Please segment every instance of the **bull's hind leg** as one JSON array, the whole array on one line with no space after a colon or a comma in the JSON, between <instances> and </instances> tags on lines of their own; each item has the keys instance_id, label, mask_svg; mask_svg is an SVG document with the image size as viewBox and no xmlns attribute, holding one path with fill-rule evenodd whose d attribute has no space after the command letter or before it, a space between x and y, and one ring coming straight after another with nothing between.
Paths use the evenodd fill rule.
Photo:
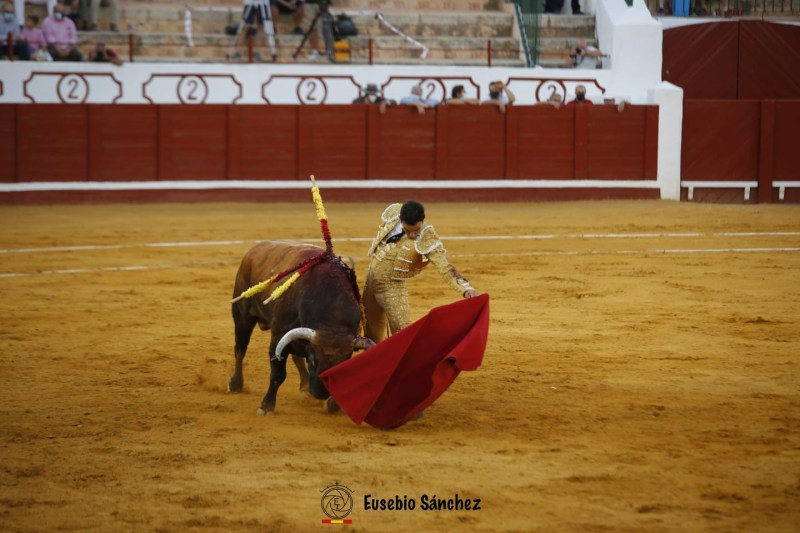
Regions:
<instances>
[{"instance_id":1,"label":"bull's hind leg","mask_svg":"<svg viewBox=\"0 0 800 533\"><path fill-rule=\"evenodd\" d=\"M229 392L241 392L243 388L243 375L242 368L243 362L250 340L253 331L256 324L256 318L244 313L237 304L233 306L233 315L235 327L235 346L234 350L235 360L235 368L233 374L230 376L228 388Z\"/></svg>"},{"instance_id":2,"label":"bull's hind leg","mask_svg":"<svg viewBox=\"0 0 800 533\"><path fill-rule=\"evenodd\" d=\"M268 390L262 401L261 407L258 409L257 414L262 416L266 414L273 414L275 409L277 392L279 387L284 381L286 377L286 368L287 358L283 358L279 360L273 355L275 346L272 346L270 350L270 380Z\"/></svg>"},{"instance_id":3,"label":"bull's hind leg","mask_svg":"<svg viewBox=\"0 0 800 533\"><path fill-rule=\"evenodd\" d=\"M293 362L297 368L300 378L300 384L299 388L301 391L308 392L309 390L309 375L307 370L305 358L296 355L292 355Z\"/></svg>"}]
</instances>

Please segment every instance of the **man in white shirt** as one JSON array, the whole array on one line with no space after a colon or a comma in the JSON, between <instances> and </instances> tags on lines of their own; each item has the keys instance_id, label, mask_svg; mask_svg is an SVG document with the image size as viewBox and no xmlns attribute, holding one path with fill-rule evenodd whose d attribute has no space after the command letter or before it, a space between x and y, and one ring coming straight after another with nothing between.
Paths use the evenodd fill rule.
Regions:
<instances>
[{"instance_id":1,"label":"man in white shirt","mask_svg":"<svg viewBox=\"0 0 800 533\"><path fill-rule=\"evenodd\" d=\"M425 108L431 108L436 106L438 102L434 100L421 97L423 93L421 85L416 85L411 88L411 94L403 98L399 101L399 105L408 105L416 107L420 115L425 113Z\"/></svg>"},{"instance_id":2,"label":"man in white shirt","mask_svg":"<svg viewBox=\"0 0 800 533\"><path fill-rule=\"evenodd\" d=\"M574 47L570 52L572 67L580 69L595 69L599 68L598 63L598 58L602 57L602 52L592 45L587 45L586 39L579 39Z\"/></svg>"}]
</instances>

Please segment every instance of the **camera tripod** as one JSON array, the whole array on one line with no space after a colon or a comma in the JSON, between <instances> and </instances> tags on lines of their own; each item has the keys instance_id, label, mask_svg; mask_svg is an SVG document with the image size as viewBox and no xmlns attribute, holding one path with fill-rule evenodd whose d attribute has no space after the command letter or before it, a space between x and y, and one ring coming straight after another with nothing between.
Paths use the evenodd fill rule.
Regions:
<instances>
[{"instance_id":1,"label":"camera tripod","mask_svg":"<svg viewBox=\"0 0 800 533\"><path fill-rule=\"evenodd\" d=\"M277 60L277 53L275 37L275 31L272 19L271 11L270 0L245 0L244 10L236 36L236 42L238 43L243 29L247 24L247 20L252 18L254 22L262 21L264 34L270 49L273 62Z\"/></svg>"},{"instance_id":2,"label":"camera tripod","mask_svg":"<svg viewBox=\"0 0 800 533\"><path fill-rule=\"evenodd\" d=\"M321 19L321 25L323 38L325 45L326 55L331 62L335 62L334 55L334 45L333 18L329 10L330 1L326 0L320 0L318 3L318 11L304 34L300 44L293 54L293 59L297 59L301 52L303 47L311 34L315 29L317 22Z\"/></svg>"}]
</instances>

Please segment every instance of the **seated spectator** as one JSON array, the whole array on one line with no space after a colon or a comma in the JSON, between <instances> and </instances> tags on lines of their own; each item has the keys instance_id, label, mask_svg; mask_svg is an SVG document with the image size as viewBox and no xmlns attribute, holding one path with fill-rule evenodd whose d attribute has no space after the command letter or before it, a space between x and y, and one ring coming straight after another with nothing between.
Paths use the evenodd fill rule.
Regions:
<instances>
[{"instance_id":1,"label":"seated spectator","mask_svg":"<svg viewBox=\"0 0 800 533\"><path fill-rule=\"evenodd\" d=\"M25 25L20 35L20 39L28 45L31 56L37 56L40 52L40 50L46 53L47 44L42 30L39 26L39 17L35 15L29 15L26 20Z\"/></svg>"},{"instance_id":2,"label":"seated spectator","mask_svg":"<svg viewBox=\"0 0 800 533\"><path fill-rule=\"evenodd\" d=\"M434 107L439 103L434 100L421 97L423 93L421 85L414 85L411 89L411 94L399 100L399 105L407 105L416 107L419 114L424 114L426 108L430 108Z\"/></svg>"},{"instance_id":3,"label":"seated spectator","mask_svg":"<svg viewBox=\"0 0 800 533\"><path fill-rule=\"evenodd\" d=\"M117 66L121 66L123 62L119 56L111 49L106 47L104 43L97 43L95 49L89 52L89 61L98 62L110 62Z\"/></svg>"},{"instance_id":4,"label":"seated spectator","mask_svg":"<svg viewBox=\"0 0 800 533\"><path fill-rule=\"evenodd\" d=\"M586 99L586 88L583 84L576 86L575 93L575 99L574 99L567 103L567 105L580 105L593 104L592 100Z\"/></svg>"},{"instance_id":5,"label":"seated spectator","mask_svg":"<svg viewBox=\"0 0 800 533\"><path fill-rule=\"evenodd\" d=\"M109 31L114 32L118 32L118 0L79 0L80 4L80 15L83 20L88 22L86 29L89 31L97 31L98 27L98 22L99 8L107 6L110 8L110 20Z\"/></svg>"},{"instance_id":6,"label":"seated spectator","mask_svg":"<svg viewBox=\"0 0 800 533\"><path fill-rule=\"evenodd\" d=\"M64 15L64 6L58 3L53 9L53 14L45 19L43 23L43 30L48 46L48 51L55 61L82 61L82 56L75 46L77 42L77 31L74 23Z\"/></svg>"},{"instance_id":7,"label":"seated spectator","mask_svg":"<svg viewBox=\"0 0 800 533\"><path fill-rule=\"evenodd\" d=\"M537 105L549 105L557 109L561 108L562 102L562 98L560 94L554 91L547 100L538 103Z\"/></svg>"},{"instance_id":8,"label":"seated spectator","mask_svg":"<svg viewBox=\"0 0 800 533\"><path fill-rule=\"evenodd\" d=\"M4 58L8 58L9 54L7 37L9 33L12 35L13 42L12 47L13 54L17 59L26 60L30 59L30 53L27 44L19 40L20 36L20 24L14 12L14 5L5 1L2 5L2 19L0 19L0 35L2 39L0 42L0 57Z\"/></svg>"},{"instance_id":9,"label":"seated spectator","mask_svg":"<svg viewBox=\"0 0 800 533\"><path fill-rule=\"evenodd\" d=\"M480 103L477 99L465 98L465 89L463 85L457 85L452 88L451 93L451 98L445 101L447 105L476 105Z\"/></svg>"},{"instance_id":10,"label":"seated spectator","mask_svg":"<svg viewBox=\"0 0 800 533\"><path fill-rule=\"evenodd\" d=\"M570 56L571 66L580 69L594 69L601 68L602 65L599 60L603 54L595 47L587 44L586 39L579 39L576 43L575 47L570 51Z\"/></svg>"},{"instance_id":11,"label":"seated spectator","mask_svg":"<svg viewBox=\"0 0 800 533\"><path fill-rule=\"evenodd\" d=\"M272 0L271 4L272 20L277 22L279 14L289 14L293 15L294 28L293 33L297 35L304 35L305 33L302 27L303 21L305 15L304 2L303 0Z\"/></svg>"},{"instance_id":12,"label":"seated spectator","mask_svg":"<svg viewBox=\"0 0 800 533\"><path fill-rule=\"evenodd\" d=\"M489 99L482 102L482 105L496 105L501 112L505 112L506 106L514 104L515 98L515 94L500 80L490 82L489 87Z\"/></svg>"},{"instance_id":13,"label":"seated spectator","mask_svg":"<svg viewBox=\"0 0 800 533\"><path fill-rule=\"evenodd\" d=\"M376 84L368 84L363 95L361 95L352 101L353 104L372 104L380 106L380 112L384 113L387 105L391 105L395 102L386 99L382 96L378 87Z\"/></svg>"}]
</instances>

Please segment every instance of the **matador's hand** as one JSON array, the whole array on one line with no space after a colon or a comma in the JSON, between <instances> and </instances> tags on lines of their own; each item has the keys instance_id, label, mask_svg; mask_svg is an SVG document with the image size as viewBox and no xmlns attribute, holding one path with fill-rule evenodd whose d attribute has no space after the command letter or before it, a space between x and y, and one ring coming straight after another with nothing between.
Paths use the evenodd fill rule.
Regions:
<instances>
[{"instance_id":1,"label":"matador's hand","mask_svg":"<svg viewBox=\"0 0 800 533\"><path fill-rule=\"evenodd\" d=\"M470 298L478 296L478 292L477 291L473 289L468 289L470 290L465 291L463 297L466 298Z\"/></svg>"}]
</instances>

